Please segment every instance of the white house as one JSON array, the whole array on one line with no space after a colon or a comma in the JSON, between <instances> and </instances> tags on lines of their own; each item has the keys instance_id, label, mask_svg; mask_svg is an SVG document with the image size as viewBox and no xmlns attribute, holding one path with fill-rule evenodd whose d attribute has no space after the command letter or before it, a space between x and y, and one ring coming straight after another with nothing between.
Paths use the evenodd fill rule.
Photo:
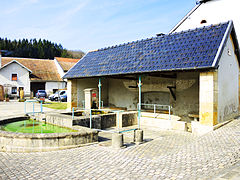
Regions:
<instances>
[{"instance_id":1,"label":"white house","mask_svg":"<svg viewBox=\"0 0 240 180\"><path fill-rule=\"evenodd\" d=\"M212 24L216 24L222 22L226 22L230 20L232 20L234 25L238 40L239 38L240 40L240 11L239 13L240 1L238 0L199 0L197 1L196 2L196 6L188 13L182 19L179 23L170 30L170 33L177 32L198 27L207 26Z\"/></svg>"},{"instance_id":2,"label":"white house","mask_svg":"<svg viewBox=\"0 0 240 180\"><path fill-rule=\"evenodd\" d=\"M75 59L73 61L69 58L60 58L60 62L59 64L55 57L55 60L41 59L22 58L8 57L2 57L0 60L0 85L4 86L10 96L19 96L20 89L24 89L25 96L30 96L31 91L34 96L37 90L46 90L47 94L51 94L59 89L63 89L66 88L66 81L63 80L62 77L64 75L64 71L69 70L73 63L79 61Z\"/></svg>"}]
</instances>

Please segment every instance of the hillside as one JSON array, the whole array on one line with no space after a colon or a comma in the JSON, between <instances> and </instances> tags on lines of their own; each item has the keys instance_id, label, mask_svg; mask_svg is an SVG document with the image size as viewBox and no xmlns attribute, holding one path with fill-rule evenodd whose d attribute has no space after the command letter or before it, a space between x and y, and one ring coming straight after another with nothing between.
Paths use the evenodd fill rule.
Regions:
<instances>
[{"instance_id":1,"label":"hillside","mask_svg":"<svg viewBox=\"0 0 240 180\"><path fill-rule=\"evenodd\" d=\"M43 39L44 40L40 39L39 40L35 39L29 39L31 40L26 39L14 40L12 41L6 38L0 38L0 50L5 50L5 54L4 52L3 56L19 57L28 58L51 59L54 59L54 57L61 57L74 58L78 59L82 57L85 53L81 51L74 51L63 48L61 44L59 44Z\"/></svg>"}]
</instances>

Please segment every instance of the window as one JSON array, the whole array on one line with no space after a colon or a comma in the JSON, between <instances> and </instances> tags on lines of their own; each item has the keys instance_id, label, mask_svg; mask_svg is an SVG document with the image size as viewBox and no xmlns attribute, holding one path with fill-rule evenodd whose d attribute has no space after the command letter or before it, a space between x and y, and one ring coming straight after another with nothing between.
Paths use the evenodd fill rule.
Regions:
<instances>
[{"instance_id":1,"label":"window","mask_svg":"<svg viewBox=\"0 0 240 180\"><path fill-rule=\"evenodd\" d=\"M12 94L17 94L17 87L12 87Z\"/></svg>"},{"instance_id":2,"label":"window","mask_svg":"<svg viewBox=\"0 0 240 180\"><path fill-rule=\"evenodd\" d=\"M17 81L17 74L12 74L12 81Z\"/></svg>"}]
</instances>

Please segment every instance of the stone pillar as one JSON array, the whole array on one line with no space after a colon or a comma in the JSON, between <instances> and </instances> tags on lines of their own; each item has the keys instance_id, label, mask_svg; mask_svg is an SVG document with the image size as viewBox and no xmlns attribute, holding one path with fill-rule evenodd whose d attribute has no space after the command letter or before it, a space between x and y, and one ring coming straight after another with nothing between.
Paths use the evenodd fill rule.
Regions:
<instances>
[{"instance_id":1,"label":"stone pillar","mask_svg":"<svg viewBox=\"0 0 240 180\"><path fill-rule=\"evenodd\" d=\"M86 89L84 90L85 102L85 109L91 109L92 105L92 89Z\"/></svg>"},{"instance_id":2,"label":"stone pillar","mask_svg":"<svg viewBox=\"0 0 240 180\"><path fill-rule=\"evenodd\" d=\"M122 148L123 146L123 134L121 133L113 133L112 136L112 147L118 149L118 148Z\"/></svg>"},{"instance_id":3,"label":"stone pillar","mask_svg":"<svg viewBox=\"0 0 240 180\"><path fill-rule=\"evenodd\" d=\"M71 80L67 80L67 89L68 91L67 94L68 92L67 97L68 97L67 100L67 108L68 110L72 110L73 107L77 107L77 79L69 79Z\"/></svg>"},{"instance_id":4,"label":"stone pillar","mask_svg":"<svg viewBox=\"0 0 240 180\"><path fill-rule=\"evenodd\" d=\"M143 130L139 129L138 129L134 131L134 135L135 139L134 140L136 144L139 144L143 142Z\"/></svg>"},{"instance_id":5,"label":"stone pillar","mask_svg":"<svg viewBox=\"0 0 240 180\"><path fill-rule=\"evenodd\" d=\"M200 124L202 125L209 126L213 126L217 124L218 122L218 79L217 72L201 72L200 75L200 79L199 104L200 109L199 110L200 120Z\"/></svg>"}]
</instances>

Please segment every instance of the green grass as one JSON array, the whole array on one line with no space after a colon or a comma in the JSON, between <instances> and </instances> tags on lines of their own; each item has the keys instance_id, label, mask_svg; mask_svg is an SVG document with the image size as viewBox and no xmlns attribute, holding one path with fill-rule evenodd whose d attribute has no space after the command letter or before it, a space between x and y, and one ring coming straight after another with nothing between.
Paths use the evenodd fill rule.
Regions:
<instances>
[{"instance_id":1,"label":"green grass","mask_svg":"<svg viewBox=\"0 0 240 180\"><path fill-rule=\"evenodd\" d=\"M42 107L45 107L53 109L67 109L67 103L57 102L50 102L42 105L44 106Z\"/></svg>"}]
</instances>

